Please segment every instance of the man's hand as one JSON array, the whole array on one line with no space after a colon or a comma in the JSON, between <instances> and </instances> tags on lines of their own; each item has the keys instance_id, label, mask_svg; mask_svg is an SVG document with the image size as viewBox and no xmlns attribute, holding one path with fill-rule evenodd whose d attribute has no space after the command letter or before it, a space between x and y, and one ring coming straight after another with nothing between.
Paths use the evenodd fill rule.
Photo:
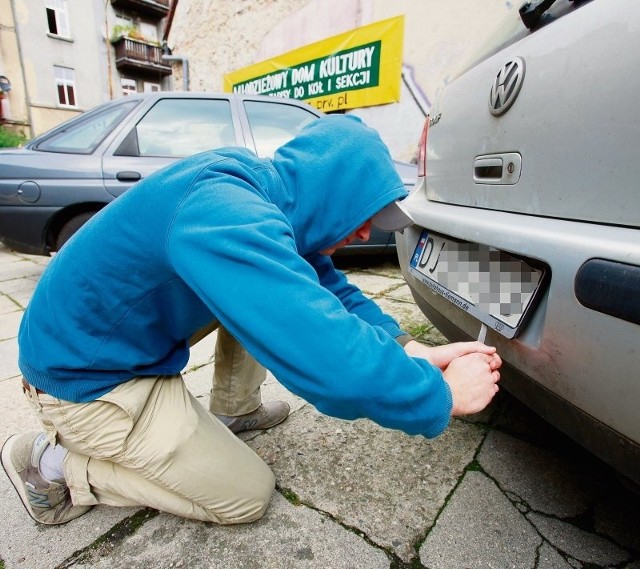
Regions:
<instances>
[{"instance_id":1,"label":"man's hand","mask_svg":"<svg viewBox=\"0 0 640 569\"><path fill-rule=\"evenodd\" d=\"M502 364L502 360L496 352L496 348L489 346L477 341L455 343L434 347L430 347L411 340L405 346L406 353L411 356L425 359L442 370L444 378L451 390L453 402L452 416L472 414L480 411L486 407L498 390L497 382L500 378L499 369Z\"/></svg>"},{"instance_id":2,"label":"man's hand","mask_svg":"<svg viewBox=\"0 0 640 569\"><path fill-rule=\"evenodd\" d=\"M482 410L487 406L498 391L497 381L501 378L498 369L502 362L497 354L471 353L453 360L443 373L444 377L450 388L453 401L452 416L466 415L476 413Z\"/></svg>"},{"instance_id":3,"label":"man's hand","mask_svg":"<svg viewBox=\"0 0 640 569\"><path fill-rule=\"evenodd\" d=\"M411 339L404 347L406 353L412 357L416 357L425 359L435 366L444 371L450 364L455 359L468 354L477 353L485 354L498 357L496 353L496 348L489 346L477 341L467 342L460 342L434 347L427 346Z\"/></svg>"}]
</instances>

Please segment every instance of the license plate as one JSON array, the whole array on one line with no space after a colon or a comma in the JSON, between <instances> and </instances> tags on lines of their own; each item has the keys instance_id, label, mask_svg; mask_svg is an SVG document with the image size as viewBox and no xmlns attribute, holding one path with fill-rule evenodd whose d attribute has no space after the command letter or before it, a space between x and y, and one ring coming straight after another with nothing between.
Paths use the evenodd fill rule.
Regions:
<instances>
[{"instance_id":1,"label":"license plate","mask_svg":"<svg viewBox=\"0 0 640 569\"><path fill-rule=\"evenodd\" d=\"M520 330L542 289L545 274L543 269L537 268L507 253L485 245L461 241L423 230L410 262L410 269L413 275L435 292L507 338L514 338Z\"/></svg>"}]
</instances>

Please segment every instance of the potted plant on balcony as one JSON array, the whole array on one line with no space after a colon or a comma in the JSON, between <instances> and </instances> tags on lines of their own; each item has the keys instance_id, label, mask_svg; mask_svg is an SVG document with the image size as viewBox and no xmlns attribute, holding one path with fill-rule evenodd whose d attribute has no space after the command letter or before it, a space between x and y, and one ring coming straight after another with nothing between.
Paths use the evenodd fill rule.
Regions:
<instances>
[{"instance_id":1,"label":"potted plant on balcony","mask_svg":"<svg viewBox=\"0 0 640 569\"><path fill-rule=\"evenodd\" d=\"M122 39L120 38L128 38L146 43L152 45L157 46L161 45L158 41L149 39L138 31L139 30L133 25L115 25L112 31L111 42L113 45Z\"/></svg>"}]
</instances>

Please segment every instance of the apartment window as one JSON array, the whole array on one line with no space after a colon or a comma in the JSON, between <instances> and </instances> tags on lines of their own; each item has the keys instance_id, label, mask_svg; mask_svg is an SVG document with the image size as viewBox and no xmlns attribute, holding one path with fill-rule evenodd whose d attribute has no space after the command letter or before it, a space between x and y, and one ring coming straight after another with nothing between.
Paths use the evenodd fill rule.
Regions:
<instances>
[{"instance_id":1,"label":"apartment window","mask_svg":"<svg viewBox=\"0 0 640 569\"><path fill-rule=\"evenodd\" d=\"M70 33L67 9L67 0L46 0L46 8L48 27L49 33L56 35L67 37L70 37Z\"/></svg>"},{"instance_id":2,"label":"apartment window","mask_svg":"<svg viewBox=\"0 0 640 569\"><path fill-rule=\"evenodd\" d=\"M117 26L126 27L134 27L134 23L132 18L128 16L124 15L116 14L116 24Z\"/></svg>"},{"instance_id":3,"label":"apartment window","mask_svg":"<svg viewBox=\"0 0 640 569\"><path fill-rule=\"evenodd\" d=\"M157 83L147 82L145 81L143 84L143 88L145 93L152 93L161 91L160 84Z\"/></svg>"},{"instance_id":4,"label":"apartment window","mask_svg":"<svg viewBox=\"0 0 640 569\"><path fill-rule=\"evenodd\" d=\"M140 32L146 40L151 41L158 41L157 25L147 23L145 22L140 22L139 27Z\"/></svg>"},{"instance_id":5,"label":"apartment window","mask_svg":"<svg viewBox=\"0 0 640 569\"><path fill-rule=\"evenodd\" d=\"M75 74L73 69L58 66L54 66L54 71L59 104L65 106L76 106L75 85Z\"/></svg>"},{"instance_id":6,"label":"apartment window","mask_svg":"<svg viewBox=\"0 0 640 569\"><path fill-rule=\"evenodd\" d=\"M137 87L136 81L132 79L125 78L121 78L121 86L123 95L130 95L134 94L138 92Z\"/></svg>"}]
</instances>

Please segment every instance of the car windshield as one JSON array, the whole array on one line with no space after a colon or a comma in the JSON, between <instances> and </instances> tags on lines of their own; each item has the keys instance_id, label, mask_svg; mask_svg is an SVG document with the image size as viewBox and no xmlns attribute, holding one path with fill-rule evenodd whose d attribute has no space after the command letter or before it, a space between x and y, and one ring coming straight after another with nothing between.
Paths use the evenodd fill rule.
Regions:
<instances>
[{"instance_id":1,"label":"car windshield","mask_svg":"<svg viewBox=\"0 0 640 569\"><path fill-rule=\"evenodd\" d=\"M110 107L99 112L89 114L84 120L77 120L69 123L68 127L57 130L53 134L37 144L34 148L40 151L79 154L91 154L95 149L121 120L137 105L139 101L131 101L120 105Z\"/></svg>"}]
</instances>

